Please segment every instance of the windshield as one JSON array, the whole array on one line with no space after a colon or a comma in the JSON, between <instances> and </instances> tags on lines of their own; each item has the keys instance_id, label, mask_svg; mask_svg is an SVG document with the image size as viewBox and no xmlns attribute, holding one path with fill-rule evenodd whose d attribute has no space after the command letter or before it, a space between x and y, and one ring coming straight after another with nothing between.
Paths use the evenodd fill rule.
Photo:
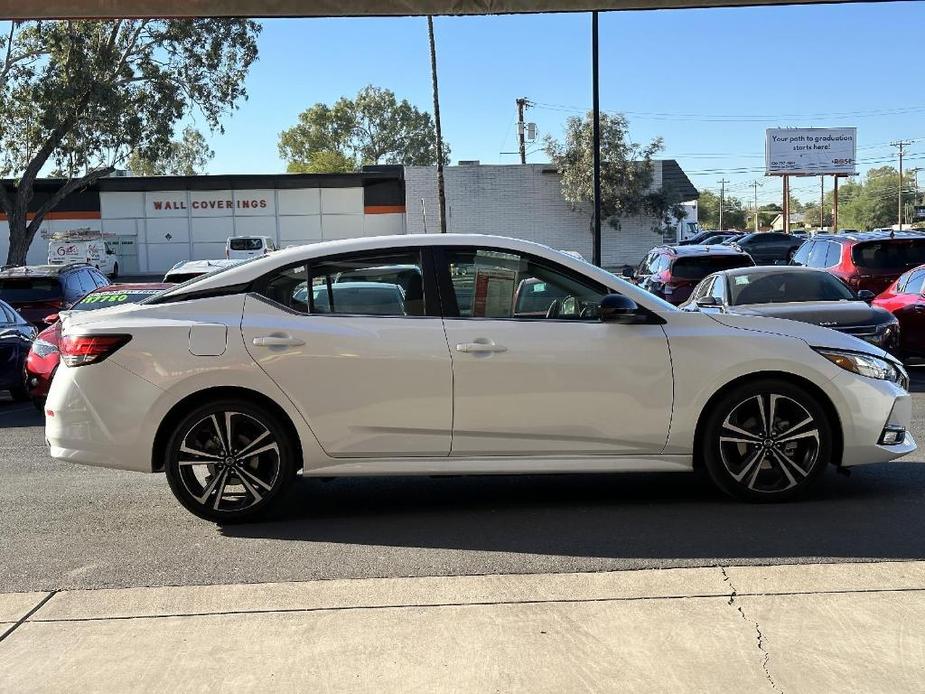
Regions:
<instances>
[{"instance_id":1,"label":"windshield","mask_svg":"<svg viewBox=\"0 0 925 694\"><path fill-rule=\"evenodd\" d=\"M853 301L856 297L839 279L825 272L770 271L766 273L751 273L739 275L730 278L730 305L797 302L838 301Z\"/></svg>"},{"instance_id":2,"label":"windshield","mask_svg":"<svg viewBox=\"0 0 925 694\"><path fill-rule=\"evenodd\" d=\"M862 268L873 270L892 269L908 269L925 263L925 238L913 239L889 239L859 243L852 249L852 255L855 265Z\"/></svg>"},{"instance_id":3,"label":"windshield","mask_svg":"<svg viewBox=\"0 0 925 694\"><path fill-rule=\"evenodd\" d=\"M122 291L118 289L94 292L87 295L70 309L77 311L85 311L126 304L136 304L162 292L163 289L133 289Z\"/></svg>"},{"instance_id":4,"label":"windshield","mask_svg":"<svg viewBox=\"0 0 925 694\"><path fill-rule=\"evenodd\" d=\"M708 275L718 271L753 265L751 258L746 255L729 255L727 256L702 256L678 258L673 264L671 272L674 279L693 280L699 281Z\"/></svg>"},{"instance_id":5,"label":"windshield","mask_svg":"<svg viewBox=\"0 0 925 694\"><path fill-rule=\"evenodd\" d=\"M57 299L63 295L59 282L55 278L45 278L14 278L0 279L0 296L3 300L14 304L18 303L42 301Z\"/></svg>"},{"instance_id":6,"label":"windshield","mask_svg":"<svg viewBox=\"0 0 925 694\"><path fill-rule=\"evenodd\" d=\"M234 238L230 240L230 249L236 251L257 251L262 249L262 239L256 238Z\"/></svg>"}]
</instances>

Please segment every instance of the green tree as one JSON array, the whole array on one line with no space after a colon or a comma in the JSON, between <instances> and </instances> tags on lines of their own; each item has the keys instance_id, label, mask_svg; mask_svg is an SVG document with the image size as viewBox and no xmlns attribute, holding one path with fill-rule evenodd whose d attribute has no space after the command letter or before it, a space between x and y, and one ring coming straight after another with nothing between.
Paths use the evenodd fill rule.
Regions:
<instances>
[{"instance_id":1,"label":"green tree","mask_svg":"<svg viewBox=\"0 0 925 694\"><path fill-rule=\"evenodd\" d=\"M680 204L681 200L671 189L653 189L653 156L663 149L662 138L656 138L646 145L640 145L629 141L627 120L622 116L601 113L601 217L618 230L621 217L642 213L651 214L659 220L653 231L662 233L664 226L683 218L685 213ZM545 151L555 165L560 176L563 196L573 209L585 209L593 200L593 159L592 114L588 113L584 118L570 117L567 121L564 141L560 142L550 136L545 139Z\"/></svg>"},{"instance_id":2,"label":"green tree","mask_svg":"<svg viewBox=\"0 0 925 694\"><path fill-rule=\"evenodd\" d=\"M133 149L146 159L155 160L170 144L176 123L195 108L212 129L221 129L220 118L246 97L244 79L257 54L258 23L244 19L126 19L105 21L43 21L11 22L9 33L0 39L0 176L16 179L0 183L0 206L8 216L10 229L9 263L22 264L32 240L46 214L70 194L111 173ZM31 221L27 218L37 176L46 166L67 175L58 188L35 209Z\"/></svg>"},{"instance_id":3,"label":"green tree","mask_svg":"<svg viewBox=\"0 0 925 694\"><path fill-rule=\"evenodd\" d=\"M841 185L839 192L839 226L843 228L866 229L891 226L898 223L897 210L899 187L899 173L894 167L886 166L869 170L861 182L852 181ZM903 182L903 190L907 201L911 200L914 189L914 174L905 174Z\"/></svg>"},{"instance_id":4,"label":"green tree","mask_svg":"<svg viewBox=\"0 0 925 694\"><path fill-rule=\"evenodd\" d=\"M701 190L698 202L698 222L701 228L708 229L720 229L720 196L709 190ZM739 198L727 194L724 199L724 205L722 221L722 226L726 229L733 229L744 230L749 224L748 214Z\"/></svg>"},{"instance_id":5,"label":"green tree","mask_svg":"<svg viewBox=\"0 0 925 694\"><path fill-rule=\"evenodd\" d=\"M138 151L131 152L128 158L127 167L133 174L143 176L175 175L190 176L205 173L209 161L215 156L201 132L189 126L184 129L181 139L171 141L166 149L159 153L156 159L150 159Z\"/></svg>"},{"instance_id":6,"label":"green tree","mask_svg":"<svg viewBox=\"0 0 925 694\"><path fill-rule=\"evenodd\" d=\"M320 172L324 163L333 163L339 171L350 171L373 164L434 165L437 161L437 152L434 121L430 113L420 110L405 100L398 101L393 91L371 86L364 87L353 99L342 97L331 106L317 102L298 116L298 124L280 133L278 146L280 155L286 161L288 172ZM449 146L443 142L444 164L449 163Z\"/></svg>"},{"instance_id":7,"label":"green tree","mask_svg":"<svg viewBox=\"0 0 925 694\"><path fill-rule=\"evenodd\" d=\"M782 211L782 207L775 203L771 203L759 207L759 225L762 227L769 227L773 221Z\"/></svg>"}]
</instances>

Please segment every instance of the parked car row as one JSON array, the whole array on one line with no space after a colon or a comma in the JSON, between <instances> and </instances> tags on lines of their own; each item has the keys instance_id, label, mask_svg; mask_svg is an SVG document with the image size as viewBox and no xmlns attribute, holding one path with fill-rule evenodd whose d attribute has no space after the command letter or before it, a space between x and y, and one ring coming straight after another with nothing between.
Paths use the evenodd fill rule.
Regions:
<instances>
[{"instance_id":1,"label":"parked car row","mask_svg":"<svg viewBox=\"0 0 925 694\"><path fill-rule=\"evenodd\" d=\"M59 362L59 346L61 334L60 316L70 311L79 312L138 302L174 285L170 284L112 284L96 266L73 264L15 267L0 271L0 391L8 390L15 401L32 400L41 409Z\"/></svg>"},{"instance_id":2,"label":"parked car row","mask_svg":"<svg viewBox=\"0 0 925 694\"><path fill-rule=\"evenodd\" d=\"M685 310L718 313L758 314L810 322L852 334L904 358L925 358L925 234L919 232L873 231L869 232L820 233L810 238L771 233L745 234L714 246L706 236L699 245L659 246L650 251L636 270L627 274L642 287ZM798 267L816 272L795 272Z\"/></svg>"}]
</instances>

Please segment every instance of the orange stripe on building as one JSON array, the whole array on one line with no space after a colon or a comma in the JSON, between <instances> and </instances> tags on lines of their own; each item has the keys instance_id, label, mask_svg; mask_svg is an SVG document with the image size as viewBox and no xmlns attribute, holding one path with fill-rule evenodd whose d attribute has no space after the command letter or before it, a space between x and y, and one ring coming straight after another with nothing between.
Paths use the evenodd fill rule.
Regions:
<instances>
[{"instance_id":1,"label":"orange stripe on building","mask_svg":"<svg viewBox=\"0 0 925 694\"><path fill-rule=\"evenodd\" d=\"M399 205L370 205L364 207L364 214L382 214L405 213L406 209L405 204Z\"/></svg>"},{"instance_id":2,"label":"orange stripe on building","mask_svg":"<svg viewBox=\"0 0 925 694\"><path fill-rule=\"evenodd\" d=\"M45 215L44 220L96 220L101 219L101 213L98 211L52 211ZM0 222L9 220L6 214L0 212ZM27 219L34 219L34 213L27 213Z\"/></svg>"}]
</instances>

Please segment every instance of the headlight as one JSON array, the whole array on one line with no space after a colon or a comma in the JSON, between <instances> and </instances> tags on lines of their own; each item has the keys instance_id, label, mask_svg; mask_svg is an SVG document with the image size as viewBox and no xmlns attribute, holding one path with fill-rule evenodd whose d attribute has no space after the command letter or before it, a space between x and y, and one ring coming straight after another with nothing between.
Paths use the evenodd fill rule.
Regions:
<instances>
[{"instance_id":1,"label":"headlight","mask_svg":"<svg viewBox=\"0 0 925 694\"><path fill-rule=\"evenodd\" d=\"M818 353L833 363L844 369L863 376L880 380L886 380L896 384L904 389L908 389L908 375L903 367L897 363L872 355L854 352L823 349L815 349Z\"/></svg>"}]
</instances>

